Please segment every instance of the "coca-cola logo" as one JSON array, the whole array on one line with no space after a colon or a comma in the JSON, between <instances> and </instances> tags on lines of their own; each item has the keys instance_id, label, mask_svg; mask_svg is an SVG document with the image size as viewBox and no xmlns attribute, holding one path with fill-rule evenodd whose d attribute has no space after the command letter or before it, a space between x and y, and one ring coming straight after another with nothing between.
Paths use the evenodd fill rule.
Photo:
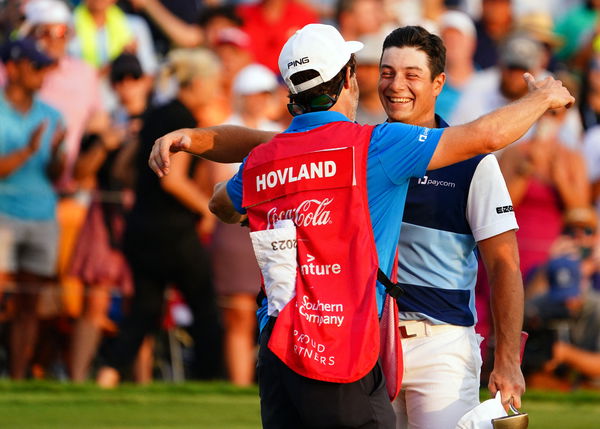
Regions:
<instances>
[{"instance_id":1,"label":"coca-cola logo","mask_svg":"<svg viewBox=\"0 0 600 429\"><path fill-rule=\"evenodd\" d=\"M325 198L322 200L310 199L302 202L295 208L280 211L277 207L271 208L267 214L267 229L272 229L278 220L290 219L294 221L295 225L304 227L313 226L320 226L332 223L331 216L331 211L326 209L332 202L334 198Z\"/></svg>"}]
</instances>

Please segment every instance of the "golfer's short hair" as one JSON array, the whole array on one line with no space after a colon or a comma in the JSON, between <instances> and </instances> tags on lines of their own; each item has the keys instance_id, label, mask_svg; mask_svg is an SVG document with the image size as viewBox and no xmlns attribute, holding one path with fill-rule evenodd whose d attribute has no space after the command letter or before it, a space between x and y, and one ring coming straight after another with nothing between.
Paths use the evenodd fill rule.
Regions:
<instances>
[{"instance_id":1,"label":"golfer's short hair","mask_svg":"<svg viewBox=\"0 0 600 429\"><path fill-rule=\"evenodd\" d=\"M428 63L432 80L440 74L444 72L446 59L446 49L440 37L431 33L422 27L418 26L405 26L393 30L385 39L383 45L383 51L391 47L403 48L404 47L413 47L424 52L428 58Z\"/></svg>"}]
</instances>

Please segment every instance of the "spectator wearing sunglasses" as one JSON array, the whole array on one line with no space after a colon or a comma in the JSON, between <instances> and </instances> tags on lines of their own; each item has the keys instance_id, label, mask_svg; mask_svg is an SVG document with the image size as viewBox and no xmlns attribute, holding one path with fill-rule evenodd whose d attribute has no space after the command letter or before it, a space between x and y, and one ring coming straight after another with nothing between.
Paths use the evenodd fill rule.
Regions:
<instances>
[{"instance_id":1,"label":"spectator wearing sunglasses","mask_svg":"<svg viewBox=\"0 0 600 429\"><path fill-rule=\"evenodd\" d=\"M581 282L587 283L582 288L583 290L592 289L600 289L600 283L597 278L600 267L597 252L598 237L597 232L598 221L597 215L590 205L565 211L563 218L563 227L559 235L549 248L549 259L536 266L527 285L527 298L532 298L541 295L549 290L549 283L540 282L540 273L547 277L547 269L548 261L552 261L558 258L567 258L575 261L579 264L581 272Z\"/></svg>"},{"instance_id":2,"label":"spectator wearing sunglasses","mask_svg":"<svg viewBox=\"0 0 600 429\"><path fill-rule=\"evenodd\" d=\"M591 206L569 210L564 217L564 227L560 236L552 246L549 260L540 267L527 285L526 316L526 328L531 333L524 359L524 369L531 383L530 387L548 387L548 382L558 386L568 386L570 382L580 383L598 382L600 374L597 364L600 360L600 299L598 278L600 278L600 257L597 232L598 222L597 215Z\"/></svg>"},{"instance_id":3,"label":"spectator wearing sunglasses","mask_svg":"<svg viewBox=\"0 0 600 429\"><path fill-rule=\"evenodd\" d=\"M73 27L72 13L62 0L32 0L25 5L25 20L20 32L31 39L50 57L55 61L55 66L48 71L40 91L40 98L61 112L65 119L66 127L65 143L62 149L65 161L65 168L56 182L56 186L60 197L57 206L57 217L60 233L57 267L63 300L63 315L78 319L82 311L81 283L79 279L70 274L70 262L72 258L76 241L84 222L88 208L91 185L75 178L74 171L76 162L80 155L81 142L84 135L97 135L109 140L111 134L109 118L102 105L99 77L95 69L83 61L68 54L68 45L74 34Z\"/></svg>"},{"instance_id":4,"label":"spectator wearing sunglasses","mask_svg":"<svg viewBox=\"0 0 600 429\"><path fill-rule=\"evenodd\" d=\"M77 189L72 177L73 165L79 153L79 143L83 135L88 129L88 125L103 121L98 77L94 69L80 60L68 55L67 50L69 42L73 35L72 15L65 3L59 0L32 0L25 7L25 21L19 32L26 36L32 38L45 53L56 61L56 67L48 72L40 91L40 98L60 111L68 123L65 147L66 168L58 183L60 193L70 193ZM97 128L90 132L99 132Z\"/></svg>"}]
</instances>

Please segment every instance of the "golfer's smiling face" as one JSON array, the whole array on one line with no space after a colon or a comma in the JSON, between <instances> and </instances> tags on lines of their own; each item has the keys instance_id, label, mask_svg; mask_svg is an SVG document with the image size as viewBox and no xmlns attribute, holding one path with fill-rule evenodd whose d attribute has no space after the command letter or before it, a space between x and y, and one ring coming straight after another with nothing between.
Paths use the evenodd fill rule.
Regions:
<instances>
[{"instance_id":1,"label":"golfer's smiling face","mask_svg":"<svg viewBox=\"0 0 600 429\"><path fill-rule=\"evenodd\" d=\"M413 47L390 47L383 52L380 70L380 75L378 88L381 101L386 112L391 121L420 125L434 117L435 100L442 88L445 76L441 74L432 81L427 54Z\"/></svg>"}]
</instances>

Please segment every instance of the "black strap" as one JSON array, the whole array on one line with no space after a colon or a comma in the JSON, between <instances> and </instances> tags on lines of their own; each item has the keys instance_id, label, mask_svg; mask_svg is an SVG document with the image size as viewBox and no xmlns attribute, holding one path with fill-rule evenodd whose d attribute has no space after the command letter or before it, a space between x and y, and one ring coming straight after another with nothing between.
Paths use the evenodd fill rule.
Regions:
<instances>
[{"instance_id":1,"label":"black strap","mask_svg":"<svg viewBox=\"0 0 600 429\"><path fill-rule=\"evenodd\" d=\"M383 285L385 286L385 291L391 296L396 299L405 294L405 291L399 283L393 283L382 270L378 268L377 280Z\"/></svg>"}]
</instances>

